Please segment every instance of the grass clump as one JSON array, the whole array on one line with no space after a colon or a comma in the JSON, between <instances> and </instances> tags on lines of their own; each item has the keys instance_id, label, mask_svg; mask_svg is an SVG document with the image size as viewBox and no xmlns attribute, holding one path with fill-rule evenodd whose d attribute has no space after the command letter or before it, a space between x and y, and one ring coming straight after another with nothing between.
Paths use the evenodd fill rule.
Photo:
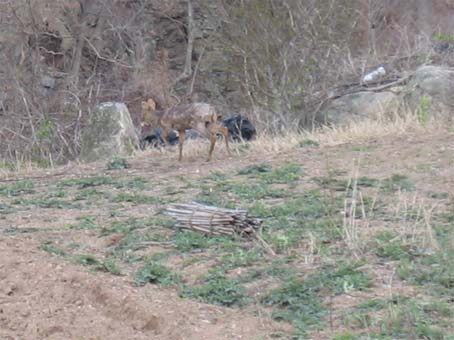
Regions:
<instances>
[{"instance_id":1,"label":"grass clump","mask_svg":"<svg viewBox=\"0 0 454 340\"><path fill-rule=\"evenodd\" d=\"M262 182L270 184L275 183L281 184L292 183L298 180L302 173L301 165L290 163L284 164L270 172L264 172L259 174L258 177Z\"/></svg>"},{"instance_id":2,"label":"grass clump","mask_svg":"<svg viewBox=\"0 0 454 340\"><path fill-rule=\"evenodd\" d=\"M66 252L61 248L55 245L53 241L48 240L43 242L42 242L39 248L53 255L58 256L66 256Z\"/></svg>"},{"instance_id":3,"label":"grass clump","mask_svg":"<svg viewBox=\"0 0 454 340\"><path fill-rule=\"evenodd\" d=\"M414 184L407 176L399 174L393 174L392 176L381 181L381 189L386 192L403 191L413 191L415 190L415 186Z\"/></svg>"},{"instance_id":4,"label":"grass clump","mask_svg":"<svg viewBox=\"0 0 454 340\"><path fill-rule=\"evenodd\" d=\"M113 170L126 169L130 168L130 165L125 158L118 156L113 156L112 159L109 160L106 165L107 170Z\"/></svg>"},{"instance_id":5,"label":"grass clump","mask_svg":"<svg viewBox=\"0 0 454 340\"><path fill-rule=\"evenodd\" d=\"M248 166L238 171L238 174L241 175L255 175L257 174L271 172L272 168L269 164L264 163L260 163L262 164L252 165Z\"/></svg>"},{"instance_id":6,"label":"grass clump","mask_svg":"<svg viewBox=\"0 0 454 340\"><path fill-rule=\"evenodd\" d=\"M88 254L84 254L76 256L76 263L86 266L91 266L96 270L101 271L108 272L114 275L121 275L121 271L120 270L116 264L113 259L101 260L97 259L94 255Z\"/></svg>"},{"instance_id":7,"label":"grass clump","mask_svg":"<svg viewBox=\"0 0 454 340\"><path fill-rule=\"evenodd\" d=\"M218 270L211 271L206 277L201 285L190 287L185 287L179 296L186 298L192 298L202 302L215 304L229 307L234 306L244 306L248 301L245 288L239 284L236 280L226 278L223 272Z\"/></svg>"},{"instance_id":8,"label":"grass clump","mask_svg":"<svg viewBox=\"0 0 454 340\"><path fill-rule=\"evenodd\" d=\"M420 301L418 301L404 297L396 296L387 306L385 319L381 322L379 335L384 336L389 336L395 339L425 339L442 340L447 338L443 331L439 324L440 320L439 316L434 314L430 304Z\"/></svg>"},{"instance_id":9,"label":"grass clump","mask_svg":"<svg viewBox=\"0 0 454 340\"><path fill-rule=\"evenodd\" d=\"M126 235L137 229L142 229L148 227L153 226L153 219L144 219L131 217L126 219L122 220L113 221L110 226L101 228L101 236L106 236L113 233L120 233Z\"/></svg>"},{"instance_id":10,"label":"grass clump","mask_svg":"<svg viewBox=\"0 0 454 340\"><path fill-rule=\"evenodd\" d=\"M81 216L76 218L77 222L77 223L72 224L68 225L69 229L74 229L78 230L85 229L93 229L98 228L98 226L95 222L95 217L91 216Z\"/></svg>"},{"instance_id":11,"label":"grass clump","mask_svg":"<svg viewBox=\"0 0 454 340\"><path fill-rule=\"evenodd\" d=\"M95 175L97 176L93 176L75 179L69 179L63 180L57 183L57 187L75 187L81 189L100 186L105 185L110 185L115 182L113 178L109 176Z\"/></svg>"},{"instance_id":12,"label":"grass clump","mask_svg":"<svg viewBox=\"0 0 454 340\"><path fill-rule=\"evenodd\" d=\"M29 180L21 180L23 181L18 181L13 184L5 186L0 186L0 195L8 197L13 197L25 195L34 193L35 191L33 182Z\"/></svg>"},{"instance_id":13,"label":"grass clump","mask_svg":"<svg viewBox=\"0 0 454 340\"><path fill-rule=\"evenodd\" d=\"M189 231L182 231L176 233L173 239L174 244L179 251L185 252L198 251L206 249L209 247L209 239L204 235L200 233Z\"/></svg>"},{"instance_id":14,"label":"grass clump","mask_svg":"<svg viewBox=\"0 0 454 340\"><path fill-rule=\"evenodd\" d=\"M263 304L274 307L272 317L279 321L285 321L290 323L294 326L297 333L304 333L311 326L318 323L319 319L325 312L321 300L317 295L315 289L300 279L295 278L283 284L280 288L273 290L261 300Z\"/></svg>"},{"instance_id":15,"label":"grass clump","mask_svg":"<svg viewBox=\"0 0 454 340\"><path fill-rule=\"evenodd\" d=\"M302 279L294 277L283 283L282 286L272 291L262 299L262 303L275 307L272 315L277 320L281 320L289 322L294 325L297 334L303 334L313 325L317 324L321 316L326 313L323 301L328 296L340 294L354 290L363 290L370 286L371 280L367 274L358 270L360 263L353 264L339 263L335 265L326 265L315 272Z\"/></svg>"},{"instance_id":16,"label":"grass clump","mask_svg":"<svg viewBox=\"0 0 454 340\"><path fill-rule=\"evenodd\" d=\"M180 275L171 271L170 269L163 265L151 260L146 263L143 267L139 269L135 276L135 283L138 285L144 285L148 283L158 284L164 286L178 285L180 283L181 279Z\"/></svg>"},{"instance_id":17,"label":"grass clump","mask_svg":"<svg viewBox=\"0 0 454 340\"><path fill-rule=\"evenodd\" d=\"M392 232L388 231L382 231L377 233L374 237L373 248L376 255L382 258L390 260L399 260L403 258L410 258L410 252L407 246L404 245L400 236Z\"/></svg>"}]
</instances>

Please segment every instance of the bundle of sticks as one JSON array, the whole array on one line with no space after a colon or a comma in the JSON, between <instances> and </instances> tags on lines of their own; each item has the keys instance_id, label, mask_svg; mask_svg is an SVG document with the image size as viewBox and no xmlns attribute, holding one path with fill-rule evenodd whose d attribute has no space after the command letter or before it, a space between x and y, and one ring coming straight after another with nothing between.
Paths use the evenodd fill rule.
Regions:
<instances>
[{"instance_id":1,"label":"bundle of sticks","mask_svg":"<svg viewBox=\"0 0 454 340\"><path fill-rule=\"evenodd\" d=\"M233 209L225 209L197 203L189 204L172 204L166 209L165 213L175 219L179 228L199 232L210 235L235 235L250 236L254 234L256 229L260 226L261 222L259 219L248 217L247 210Z\"/></svg>"}]
</instances>

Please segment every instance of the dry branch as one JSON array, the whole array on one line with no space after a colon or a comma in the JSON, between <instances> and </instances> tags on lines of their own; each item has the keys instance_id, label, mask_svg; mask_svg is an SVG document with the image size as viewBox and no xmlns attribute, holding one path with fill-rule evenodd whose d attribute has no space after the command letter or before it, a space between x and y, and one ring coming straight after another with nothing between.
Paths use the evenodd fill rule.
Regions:
<instances>
[{"instance_id":1,"label":"dry branch","mask_svg":"<svg viewBox=\"0 0 454 340\"><path fill-rule=\"evenodd\" d=\"M226 209L195 203L190 204L173 204L166 209L166 214L174 218L177 222L177 228L195 231L210 235L224 234L232 236L236 234L244 236L250 236L255 234L255 230L260 226L261 222L259 219L249 217L246 210L236 209Z\"/></svg>"},{"instance_id":2,"label":"dry branch","mask_svg":"<svg viewBox=\"0 0 454 340\"><path fill-rule=\"evenodd\" d=\"M176 226L181 229L199 232L204 234L217 236L224 235L230 236L239 235L245 237L253 237L265 251L274 257L275 253L271 247L260 237L256 231L261 226L261 220L256 218L249 217L246 210L238 209L227 209L195 203L189 204L173 204L166 209L165 214L174 218L177 222Z\"/></svg>"}]
</instances>

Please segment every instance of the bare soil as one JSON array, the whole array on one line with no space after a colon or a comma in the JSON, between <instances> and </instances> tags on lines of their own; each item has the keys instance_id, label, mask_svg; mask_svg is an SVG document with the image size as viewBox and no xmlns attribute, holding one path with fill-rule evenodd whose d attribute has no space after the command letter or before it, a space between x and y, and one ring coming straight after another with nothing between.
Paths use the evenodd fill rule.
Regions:
<instances>
[{"instance_id":1,"label":"bare soil","mask_svg":"<svg viewBox=\"0 0 454 340\"><path fill-rule=\"evenodd\" d=\"M94 231L62 228L82 213L76 209L47 209L34 207L0 217L0 339L154 339L158 340L225 339L271 339L274 335L291 330L289 325L272 321L267 314L260 314L254 306L243 308L226 308L179 297L176 290L149 284L139 287L134 285L130 275L118 276L96 271L53 255L40 249L43 240L52 240L57 244L82 244L93 253L100 253L116 241L115 234L100 238ZM219 169L225 172L241 169L248 165L266 162L273 165L289 161L301 164L308 178L325 174L336 168L350 173L358 168L361 175L382 178L394 173L406 173L421 191L445 191L454 188L454 133L445 131L437 131L422 135L410 133L361 143L294 150L277 154L248 154L229 158L217 153L212 163L203 163L203 157L193 157L180 163L175 162L177 153L152 159L144 152L130 162L132 168L113 172L119 178L141 176L155 183L173 183L177 177L199 179ZM19 179L31 178L39 192L45 193L49 184L60 180L105 173L105 162L86 165L72 165L50 171L38 171L22 174L9 174L0 180L0 185L8 185ZM333 301L335 329L314 332L313 339L329 339L331 334L343 327L339 320L345 307L352 304L349 297L342 296ZM391 269L385 266L367 269L382 276L372 292L360 294L369 296L383 294L393 274ZM106 220L109 213L105 206L93 206L82 211ZM129 216L146 216L149 211L145 205L130 207ZM190 198L193 192L183 190L181 197ZM151 254L154 250L151 246L143 251ZM398 289L406 289L405 285L397 284Z\"/></svg>"}]
</instances>

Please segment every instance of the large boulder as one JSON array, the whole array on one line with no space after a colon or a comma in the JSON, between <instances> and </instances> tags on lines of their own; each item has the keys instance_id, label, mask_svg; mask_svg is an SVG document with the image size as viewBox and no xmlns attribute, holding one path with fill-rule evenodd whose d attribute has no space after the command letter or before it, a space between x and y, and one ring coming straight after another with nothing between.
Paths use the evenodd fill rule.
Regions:
<instances>
[{"instance_id":1,"label":"large boulder","mask_svg":"<svg viewBox=\"0 0 454 340\"><path fill-rule=\"evenodd\" d=\"M139 145L139 139L137 135L128 110L125 104L121 103L107 102L98 105L91 113L88 124L83 131L81 145L80 160L84 162L89 162L104 159L108 159L115 155L122 156L127 156L132 154Z\"/></svg>"},{"instance_id":2,"label":"large boulder","mask_svg":"<svg viewBox=\"0 0 454 340\"><path fill-rule=\"evenodd\" d=\"M345 95L330 102L323 108L321 116L318 120L321 120L324 124L333 125L344 125L352 122L367 119L365 118L379 119L390 114L398 111L401 101L399 95L392 92L373 92L363 91Z\"/></svg>"},{"instance_id":3,"label":"large boulder","mask_svg":"<svg viewBox=\"0 0 454 340\"><path fill-rule=\"evenodd\" d=\"M452 94L454 87L454 68L438 66L422 66L413 72L409 78L407 84L386 88L380 92L369 91L365 90L344 95L328 102L323 106L316 121L331 125L345 125L351 122L366 119L381 119L394 116L398 114L416 114L419 120L424 121L434 118L452 121L454 117L454 98Z\"/></svg>"},{"instance_id":4,"label":"large boulder","mask_svg":"<svg viewBox=\"0 0 454 340\"><path fill-rule=\"evenodd\" d=\"M423 66L415 71L408 84L406 93L403 98L403 102L406 110L418 114L419 119L428 119L432 118L441 119L452 120L454 116L454 97L453 93L454 85L454 68L435 66Z\"/></svg>"}]
</instances>

